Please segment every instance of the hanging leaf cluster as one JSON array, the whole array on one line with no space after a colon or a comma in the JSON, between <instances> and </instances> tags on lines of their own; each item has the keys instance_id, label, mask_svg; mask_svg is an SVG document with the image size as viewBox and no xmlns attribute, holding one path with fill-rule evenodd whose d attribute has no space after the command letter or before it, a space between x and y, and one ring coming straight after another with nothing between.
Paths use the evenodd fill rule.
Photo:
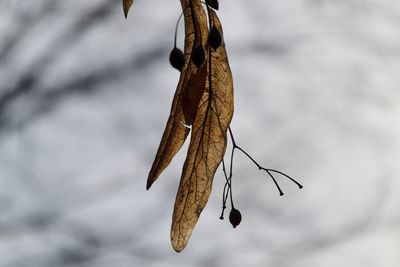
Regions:
<instances>
[{"instance_id":1,"label":"hanging leaf cluster","mask_svg":"<svg viewBox=\"0 0 400 267\"><path fill-rule=\"evenodd\" d=\"M232 197L232 168L235 148L244 153L259 169L267 172L278 188L281 195L283 194L272 173L278 173L288 178L294 182L301 188L300 184L285 174L276 170L263 168L246 152L235 143L230 125L234 110L233 99L233 82L224 41L221 23L216 12L219 8L219 0L208 0L204 3L200 0L180 0L183 11L177 22L175 30L175 42L169 57L170 64L181 73L173 100L169 117L147 180L147 191L170 163L190 134L190 141L180 180L179 186L175 201L170 235L173 248L178 252L182 251L187 244L200 215L207 203L211 192L214 175L218 167L223 163L223 170L226 180L223 193L223 207L221 217L222 220L228 196L230 197L231 209L229 220L234 228L241 223L242 216L239 210L234 207ZM227 145L227 135L228 131L233 145L231 155L230 170L228 176L223 160ZM184 20L184 51L178 48L176 42L178 25L182 15ZM134 0L123 0L123 9L126 18Z\"/></svg>"},{"instance_id":2,"label":"hanging leaf cluster","mask_svg":"<svg viewBox=\"0 0 400 267\"><path fill-rule=\"evenodd\" d=\"M170 55L170 63L181 72L179 82L174 97L169 117L157 152L147 180L147 190L169 164L190 134L190 142L175 202L171 230L171 240L173 248L178 252L184 249L189 239L201 213L207 203L211 192L213 177L225 154L227 141L227 131L233 115L233 81L223 40L221 23L214 9L218 7L218 1L206 1L214 3L204 7L200 0L181 0L185 27L184 53L175 46ZM134 1L123 0L125 15Z\"/></svg>"}]
</instances>

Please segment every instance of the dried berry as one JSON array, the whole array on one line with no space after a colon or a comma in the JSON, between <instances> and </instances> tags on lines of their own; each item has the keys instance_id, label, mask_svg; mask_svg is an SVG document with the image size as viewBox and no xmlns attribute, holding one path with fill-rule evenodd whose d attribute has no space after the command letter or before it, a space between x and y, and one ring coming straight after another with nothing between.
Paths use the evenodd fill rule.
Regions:
<instances>
[{"instance_id":1,"label":"dried berry","mask_svg":"<svg viewBox=\"0 0 400 267\"><path fill-rule=\"evenodd\" d=\"M174 47L170 53L169 60L171 65L176 69L180 71L181 71L184 65L185 61L183 52L178 48L176 47Z\"/></svg>"},{"instance_id":2,"label":"dried berry","mask_svg":"<svg viewBox=\"0 0 400 267\"><path fill-rule=\"evenodd\" d=\"M222 37L220 32L214 27L213 26L209 33L208 37L208 41L212 48L216 49L221 45L222 41Z\"/></svg>"},{"instance_id":3,"label":"dried berry","mask_svg":"<svg viewBox=\"0 0 400 267\"><path fill-rule=\"evenodd\" d=\"M229 220L233 227L236 228L240 223L242 219L242 217L240 211L234 208L232 208L229 215Z\"/></svg>"},{"instance_id":4,"label":"dried berry","mask_svg":"<svg viewBox=\"0 0 400 267\"><path fill-rule=\"evenodd\" d=\"M199 45L195 47L192 52L192 60L195 65L199 68L205 60L205 53L204 49L202 45Z\"/></svg>"},{"instance_id":5,"label":"dried berry","mask_svg":"<svg viewBox=\"0 0 400 267\"><path fill-rule=\"evenodd\" d=\"M205 1L207 5L216 10L220 9L219 8L219 4L218 0L207 0Z\"/></svg>"}]
</instances>

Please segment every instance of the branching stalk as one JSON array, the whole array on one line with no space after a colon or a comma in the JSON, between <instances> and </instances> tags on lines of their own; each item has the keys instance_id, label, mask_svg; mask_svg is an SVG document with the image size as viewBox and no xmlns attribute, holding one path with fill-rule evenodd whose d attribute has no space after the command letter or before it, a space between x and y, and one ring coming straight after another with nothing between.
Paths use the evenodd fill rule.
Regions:
<instances>
[{"instance_id":1,"label":"branching stalk","mask_svg":"<svg viewBox=\"0 0 400 267\"><path fill-rule=\"evenodd\" d=\"M280 174L288 179L297 185L300 190L304 186L298 182L294 179L288 175L280 171L270 168L266 168L262 166L248 153L244 149L237 145L231 127L228 128L230 137L232 143L232 147L230 160L229 175L227 173L225 163L223 160L223 171L226 181L224 186L223 195L222 211L220 219L223 219L224 212L226 208L226 202L229 195L232 208L234 208L232 193L232 187L233 165L234 152L236 148L249 158L256 166L260 170L264 170L273 181L278 190L280 195L284 195L284 194L273 174L274 173Z\"/></svg>"}]
</instances>

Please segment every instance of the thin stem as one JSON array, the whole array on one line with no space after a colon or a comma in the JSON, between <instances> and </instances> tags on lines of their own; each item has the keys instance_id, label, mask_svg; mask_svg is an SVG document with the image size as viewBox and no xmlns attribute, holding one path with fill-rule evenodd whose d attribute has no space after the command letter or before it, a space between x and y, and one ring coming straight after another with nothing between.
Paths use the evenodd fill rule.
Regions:
<instances>
[{"instance_id":1,"label":"thin stem","mask_svg":"<svg viewBox=\"0 0 400 267\"><path fill-rule=\"evenodd\" d=\"M284 194L276 180L272 174L267 170L266 171L269 175L275 184L281 196L284 195Z\"/></svg>"},{"instance_id":2,"label":"thin stem","mask_svg":"<svg viewBox=\"0 0 400 267\"><path fill-rule=\"evenodd\" d=\"M206 6L208 17L209 27L210 31L211 29L214 24L213 17L210 15L211 11L210 7L204 2L202 0L202 3Z\"/></svg>"},{"instance_id":3,"label":"thin stem","mask_svg":"<svg viewBox=\"0 0 400 267\"><path fill-rule=\"evenodd\" d=\"M229 128L228 128L231 139L234 147L237 147L235 140L233 136L233 135L230 125Z\"/></svg>"},{"instance_id":4,"label":"thin stem","mask_svg":"<svg viewBox=\"0 0 400 267\"><path fill-rule=\"evenodd\" d=\"M280 171L272 169L266 169L266 171L268 170L270 172L274 172L279 174L287 178L297 185L299 188L300 189L304 188L303 187L303 185L302 185L294 179L288 175Z\"/></svg>"},{"instance_id":5,"label":"thin stem","mask_svg":"<svg viewBox=\"0 0 400 267\"><path fill-rule=\"evenodd\" d=\"M239 150L249 158L258 168L260 171L263 167L262 166L257 163L259 162L257 162L244 150L240 147L235 144L234 147Z\"/></svg>"},{"instance_id":6,"label":"thin stem","mask_svg":"<svg viewBox=\"0 0 400 267\"><path fill-rule=\"evenodd\" d=\"M223 191L222 204L223 202L222 211L220 217L221 220L225 219L224 218L224 212L226 208L227 192L229 191L230 185L227 174L226 173L225 163L223 159L222 163L223 165L223 172L226 180ZM227 188L228 185L228 190Z\"/></svg>"},{"instance_id":7,"label":"thin stem","mask_svg":"<svg viewBox=\"0 0 400 267\"><path fill-rule=\"evenodd\" d=\"M224 195L223 196L223 208L220 219L224 219L223 214L224 216L224 212L227 207L226 205L227 199L229 195L230 190L231 186L230 188L230 183L227 181L225 184L226 187L227 185L227 189Z\"/></svg>"},{"instance_id":8,"label":"thin stem","mask_svg":"<svg viewBox=\"0 0 400 267\"><path fill-rule=\"evenodd\" d=\"M177 34L179 23L183 15L183 12L182 12L179 17L176 24L175 31L174 42L174 46L176 49L177 38Z\"/></svg>"},{"instance_id":9,"label":"thin stem","mask_svg":"<svg viewBox=\"0 0 400 267\"><path fill-rule=\"evenodd\" d=\"M303 185L302 185L294 179L288 175L280 171L273 169L265 168L260 165L254 158L243 149L239 146L237 145L233 135L233 133L230 127L229 128L229 133L232 141L233 147L232 152L232 156L233 158L233 153L235 149L239 150L245 155L256 165L259 170L263 170L266 171L270 178L272 179L278 190L280 195L284 195L284 194L276 180L272 173L277 173L285 177L290 180L294 183L299 187L299 189L303 188Z\"/></svg>"},{"instance_id":10,"label":"thin stem","mask_svg":"<svg viewBox=\"0 0 400 267\"><path fill-rule=\"evenodd\" d=\"M230 162L229 176L227 175L225 162L222 159L223 168L223 172L226 180L223 191L223 203L222 210L220 218L221 220L225 218L223 216L226 208L226 203L229 195L232 209L234 208L232 186L233 166L234 152L235 147L233 146L232 148Z\"/></svg>"},{"instance_id":11,"label":"thin stem","mask_svg":"<svg viewBox=\"0 0 400 267\"><path fill-rule=\"evenodd\" d=\"M230 163L230 169L229 180L230 184L228 185L230 185L229 190L230 188L230 196L232 210L234 208L232 192L232 181L231 181L233 174L233 168L234 152L234 146L232 149Z\"/></svg>"}]
</instances>

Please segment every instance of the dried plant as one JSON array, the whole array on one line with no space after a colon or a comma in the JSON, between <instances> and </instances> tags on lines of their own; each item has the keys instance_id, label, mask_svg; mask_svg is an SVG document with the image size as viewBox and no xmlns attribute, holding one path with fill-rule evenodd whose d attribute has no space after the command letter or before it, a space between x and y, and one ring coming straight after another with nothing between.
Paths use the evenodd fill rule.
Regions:
<instances>
[{"instance_id":1,"label":"dried plant","mask_svg":"<svg viewBox=\"0 0 400 267\"><path fill-rule=\"evenodd\" d=\"M186 246L199 217L209 198L215 173L218 167L223 163L223 170L226 180L223 193L223 210L220 218L222 219L228 196L230 196L232 209L229 218L234 228L241 222L242 217L240 211L234 207L232 196L232 173L233 157L235 149L240 150L252 160L258 168L266 171L278 187L279 191L283 194L272 173L275 172L283 175L302 186L285 174L275 170L263 168L245 151L236 144L229 126L233 115L233 81L224 42L222 27L215 10L219 8L218 0L206 1L204 7L201 0L181 0L185 29L184 53L176 45L176 34L180 18L175 29L175 42L169 58L172 66L180 71L180 79L174 97L169 118L147 180L148 190L180 149L190 132L190 142L174 206L171 229L171 240L173 248L178 252L182 251ZM223 160L227 145L227 136L228 130L233 144L229 175L227 174ZM124 15L127 15L134 0L123 0Z\"/></svg>"}]
</instances>

